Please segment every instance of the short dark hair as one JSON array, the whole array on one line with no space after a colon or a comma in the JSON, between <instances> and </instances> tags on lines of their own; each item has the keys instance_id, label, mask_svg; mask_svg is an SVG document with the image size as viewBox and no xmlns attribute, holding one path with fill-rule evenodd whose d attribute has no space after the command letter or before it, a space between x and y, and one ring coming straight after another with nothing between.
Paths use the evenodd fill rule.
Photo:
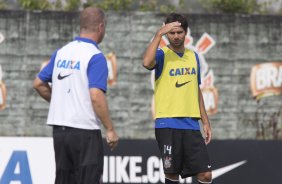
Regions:
<instances>
[{"instance_id":1,"label":"short dark hair","mask_svg":"<svg viewBox=\"0 0 282 184\"><path fill-rule=\"evenodd\" d=\"M101 23L105 20L105 16L104 12L100 9L95 7L87 7L81 12L80 17L80 31L83 32L93 32L97 31L97 29L100 23Z\"/></svg>"},{"instance_id":2,"label":"short dark hair","mask_svg":"<svg viewBox=\"0 0 282 184\"><path fill-rule=\"evenodd\" d=\"M183 28L185 32L187 32L188 24L187 18L184 15L176 13L172 13L168 15L165 20L165 24L166 24L177 21L181 23L181 27Z\"/></svg>"}]
</instances>

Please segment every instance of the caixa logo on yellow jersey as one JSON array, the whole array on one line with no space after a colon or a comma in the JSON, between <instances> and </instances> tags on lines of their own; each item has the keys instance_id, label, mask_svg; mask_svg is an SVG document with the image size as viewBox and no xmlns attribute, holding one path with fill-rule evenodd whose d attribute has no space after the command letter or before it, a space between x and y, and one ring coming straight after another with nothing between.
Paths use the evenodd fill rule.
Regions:
<instances>
[{"instance_id":1,"label":"caixa logo on yellow jersey","mask_svg":"<svg viewBox=\"0 0 282 184\"><path fill-rule=\"evenodd\" d=\"M185 39L185 40L184 44L186 48L196 51L198 53L200 62L201 78L202 82L200 87L202 91L205 104L205 107L208 115L212 115L217 113L218 107L218 92L214 85L214 77L213 70L209 68L204 56L216 43L214 39L207 33L204 33L201 37L196 44L196 46L193 45L193 38L190 33L190 29L188 29ZM165 36L163 36L160 43L159 47L161 48L169 44L169 42ZM181 75L185 73L186 72L180 69L181 70L174 70L169 73L173 75L173 76L177 75ZM152 72L151 81L154 90L154 75ZM153 99L152 101L152 112L154 118L154 108ZM196 73L197 72L190 69L189 73L196 74Z\"/></svg>"},{"instance_id":2,"label":"caixa logo on yellow jersey","mask_svg":"<svg viewBox=\"0 0 282 184\"><path fill-rule=\"evenodd\" d=\"M169 71L169 75L172 76L188 75L195 75L196 73L196 69L194 68L174 68L176 69L172 69Z\"/></svg>"},{"instance_id":3,"label":"caixa logo on yellow jersey","mask_svg":"<svg viewBox=\"0 0 282 184\"><path fill-rule=\"evenodd\" d=\"M251 74L251 89L253 97L254 97L258 100L262 98L267 96L278 95L282 93L282 61L278 62L273 62L258 64L252 67Z\"/></svg>"}]
</instances>

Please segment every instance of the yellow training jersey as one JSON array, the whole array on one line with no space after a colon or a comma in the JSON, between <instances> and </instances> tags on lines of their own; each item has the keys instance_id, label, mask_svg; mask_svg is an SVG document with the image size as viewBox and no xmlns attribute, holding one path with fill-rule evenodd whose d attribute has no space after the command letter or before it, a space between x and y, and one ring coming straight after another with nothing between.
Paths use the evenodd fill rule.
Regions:
<instances>
[{"instance_id":1,"label":"yellow training jersey","mask_svg":"<svg viewBox=\"0 0 282 184\"><path fill-rule=\"evenodd\" d=\"M183 117L191 117L200 118L200 116L198 90L199 83L198 78L199 73L197 61L197 57L195 52L185 48L185 50L182 56L180 56L169 48L168 47L164 47L160 50L163 55L161 61L157 61L157 65L161 65L161 68L157 66L155 71L158 76L155 81L155 98L156 118ZM157 56L158 58L158 51Z\"/></svg>"}]
</instances>

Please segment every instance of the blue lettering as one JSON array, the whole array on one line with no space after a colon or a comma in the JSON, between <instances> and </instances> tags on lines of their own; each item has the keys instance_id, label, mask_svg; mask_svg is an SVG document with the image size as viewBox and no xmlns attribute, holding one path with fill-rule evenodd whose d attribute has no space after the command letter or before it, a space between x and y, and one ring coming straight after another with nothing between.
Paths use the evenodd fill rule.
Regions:
<instances>
[{"instance_id":1,"label":"blue lettering","mask_svg":"<svg viewBox=\"0 0 282 184\"><path fill-rule=\"evenodd\" d=\"M66 62L68 63L67 64L65 68L67 69L68 68L72 69L72 61L70 60Z\"/></svg>"},{"instance_id":2,"label":"blue lettering","mask_svg":"<svg viewBox=\"0 0 282 184\"><path fill-rule=\"evenodd\" d=\"M189 69L190 68L185 68L186 72L185 71L185 75L189 75L190 74Z\"/></svg>"},{"instance_id":3,"label":"blue lettering","mask_svg":"<svg viewBox=\"0 0 282 184\"><path fill-rule=\"evenodd\" d=\"M75 63L75 61L69 60L63 60L59 59L57 63L57 67L60 68L69 69L80 70L80 61L79 61ZM75 64L74 66L72 65Z\"/></svg>"},{"instance_id":4,"label":"blue lettering","mask_svg":"<svg viewBox=\"0 0 282 184\"><path fill-rule=\"evenodd\" d=\"M30 171L27 154L26 151L14 151L12 154L10 159L2 176L0 182L0 184L10 184L10 182L15 181L20 181L21 183L22 184L32 184L31 174ZM19 173L16 173L16 170L15 172L17 165L19 169Z\"/></svg>"},{"instance_id":5,"label":"blue lettering","mask_svg":"<svg viewBox=\"0 0 282 184\"><path fill-rule=\"evenodd\" d=\"M174 76L174 69L171 69L170 72L170 76Z\"/></svg>"},{"instance_id":6,"label":"blue lettering","mask_svg":"<svg viewBox=\"0 0 282 184\"><path fill-rule=\"evenodd\" d=\"M192 68L192 70L191 74L195 74L194 75L196 74L195 68Z\"/></svg>"},{"instance_id":7,"label":"blue lettering","mask_svg":"<svg viewBox=\"0 0 282 184\"><path fill-rule=\"evenodd\" d=\"M195 75L196 73L196 69L194 68L175 68L177 69L172 69L169 71L169 75L172 76L187 75Z\"/></svg>"},{"instance_id":8,"label":"blue lettering","mask_svg":"<svg viewBox=\"0 0 282 184\"><path fill-rule=\"evenodd\" d=\"M177 68L175 74L175 76L180 75L181 75L180 69Z\"/></svg>"},{"instance_id":9,"label":"blue lettering","mask_svg":"<svg viewBox=\"0 0 282 184\"><path fill-rule=\"evenodd\" d=\"M185 68L181 68L181 75L184 75L184 72Z\"/></svg>"},{"instance_id":10,"label":"blue lettering","mask_svg":"<svg viewBox=\"0 0 282 184\"><path fill-rule=\"evenodd\" d=\"M57 65L58 69L60 66L60 64L61 60L58 60Z\"/></svg>"},{"instance_id":11,"label":"blue lettering","mask_svg":"<svg viewBox=\"0 0 282 184\"><path fill-rule=\"evenodd\" d=\"M63 60L60 65L59 68L66 68L66 60Z\"/></svg>"},{"instance_id":12,"label":"blue lettering","mask_svg":"<svg viewBox=\"0 0 282 184\"><path fill-rule=\"evenodd\" d=\"M78 61L75 65L73 69L81 70L80 69L80 61Z\"/></svg>"}]
</instances>

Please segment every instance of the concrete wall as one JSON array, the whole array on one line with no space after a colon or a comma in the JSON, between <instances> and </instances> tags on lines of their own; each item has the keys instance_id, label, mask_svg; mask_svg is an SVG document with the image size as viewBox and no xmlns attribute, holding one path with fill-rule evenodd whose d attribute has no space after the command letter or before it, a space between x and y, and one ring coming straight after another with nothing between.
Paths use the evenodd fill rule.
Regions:
<instances>
[{"instance_id":1,"label":"concrete wall","mask_svg":"<svg viewBox=\"0 0 282 184\"><path fill-rule=\"evenodd\" d=\"M205 55L209 68L213 70L215 78L214 85L219 92L218 113L210 117L215 139L273 139L275 134L282 139L281 131L282 121L282 95L263 98L259 103L252 98L250 88L250 72L253 65L266 62L277 61L282 61L282 16L238 15L189 15L191 35L196 42L205 31L216 41L216 45ZM49 105L41 99L32 88L32 83L43 61L48 59L53 51L78 35L78 13L44 12L5 11L0 11L0 33L6 38L0 45L0 61L3 71L3 79L7 88L7 108L0 112L0 136L51 136L51 128L45 125ZM115 52L117 56L118 66L118 81L116 85L109 88L107 95L112 117L120 137L125 138L154 138L153 122L151 118L151 97L153 93L150 82L150 72L142 67L142 55L147 45L164 19L165 15L150 13L123 13L107 12L108 18L107 31L103 42L100 47L104 53Z\"/></svg>"}]
</instances>

